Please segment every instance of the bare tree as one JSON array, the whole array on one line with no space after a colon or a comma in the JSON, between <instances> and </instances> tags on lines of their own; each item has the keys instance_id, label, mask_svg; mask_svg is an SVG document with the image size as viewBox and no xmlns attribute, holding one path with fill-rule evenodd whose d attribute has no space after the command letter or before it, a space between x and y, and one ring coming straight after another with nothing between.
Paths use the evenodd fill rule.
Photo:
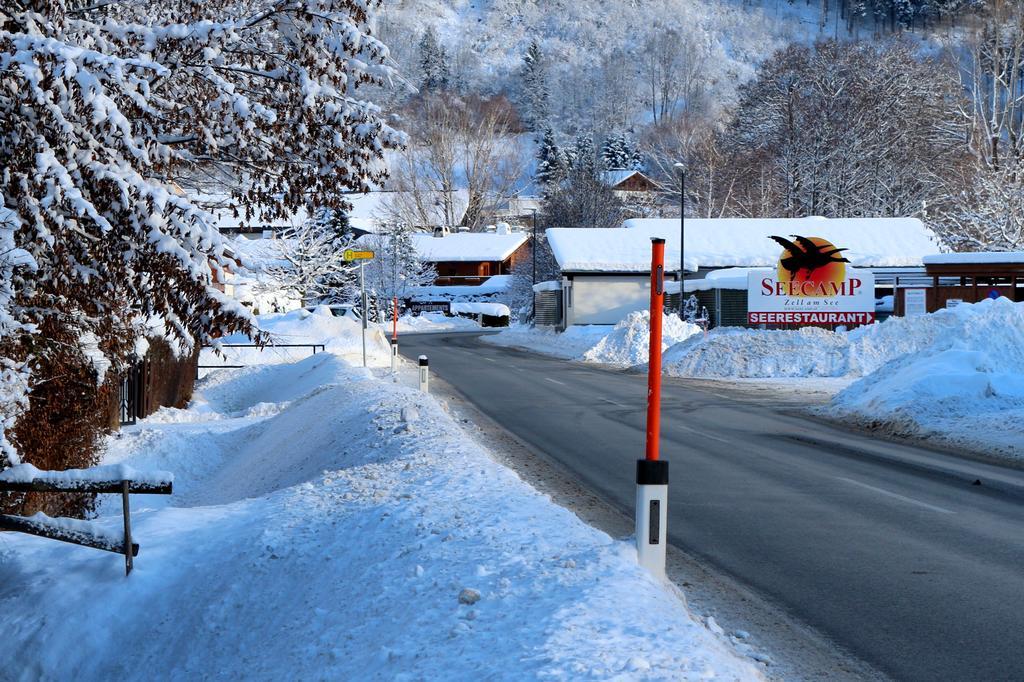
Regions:
<instances>
[{"instance_id":1,"label":"bare tree","mask_svg":"<svg viewBox=\"0 0 1024 682\"><path fill-rule=\"evenodd\" d=\"M672 119L677 109L686 110L699 110L702 106L705 64L710 52L706 36L701 32L662 26L656 26L648 36L641 55L653 120L655 124Z\"/></svg>"},{"instance_id":2,"label":"bare tree","mask_svg":"<svg viewBox=\"0 0 1024 682\"><path fill-rule=\"evenodd\" d=\"M507 101L464 100L450 96L426 96L414 106L415 117L409 120L410 143L393 168L394 186L399 192L387 206L395 220L417 227L436 227L439 206L444 228L461 226L473 231L479 230L495 209L515 195L525 168L521 145L513 133L514 123ZM466 206L462 206L459 199L459 190L466 192Z\"/></svg>"}]
</instances>

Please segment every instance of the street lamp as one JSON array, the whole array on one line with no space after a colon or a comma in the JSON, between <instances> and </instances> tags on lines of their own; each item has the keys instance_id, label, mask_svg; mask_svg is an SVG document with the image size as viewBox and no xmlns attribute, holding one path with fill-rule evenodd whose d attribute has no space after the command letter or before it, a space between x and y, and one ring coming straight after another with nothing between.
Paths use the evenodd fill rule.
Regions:
<instances>
[{"instance_id":1,"label":"street lamp","mask_svg":"<svg viewBox=\"0 0 1024 682\"><path fill-rule=\"evenodd\" d=\"M532 209L533 233L533 242L531 246L532 260L532 284L536 286L537 280L537 268L536 261L538 244L537 241L537 208ZM533 324L536 325L536 291L531 287L532 312L531 319Z\"/></svg>"},{"instance_id":2,"label":"street lamp","mask_svg":"<svg viewBox=\"0 0 1024 682\"><path fill-rule=\"evenodd\" d=\"M681 187L680 196L680 264L678 280L680 284L679 312L680 318L684 319L684 276L685 268L684 264L685 254L685 165L682 163L675 163L674 167L679 170Z\"/></svg>"}]
</instances>

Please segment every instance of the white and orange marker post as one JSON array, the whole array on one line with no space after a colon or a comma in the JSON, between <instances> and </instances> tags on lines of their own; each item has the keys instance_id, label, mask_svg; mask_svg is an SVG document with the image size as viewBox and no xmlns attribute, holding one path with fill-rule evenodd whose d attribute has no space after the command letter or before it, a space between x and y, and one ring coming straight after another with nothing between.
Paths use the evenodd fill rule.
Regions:
<instances>
[{"instance_id":1,"label":"white and orange marker post","mask_svg":"<svg viewBox=\"0 0 1024 682\"><path fill-rule=\"evenodd\" d=\"M649 372L648 380L646 445L645 458L637 461L636 540L639 564L663 580L666 576L666 543L668 476L668 462L659 459L662 349L662 324L664 301L664 263L665 239L653 238L651 276Z\"/></svg>"},{"instance_id":2,"label":"white and orange marker post","mask_svg":"<svg viewBox=\"0 0 1024 682\"><path fill-rule=\"evenodd\" d=\"M398 312L398 306L397 297L393 297L393 332L391 340L391 370L394 375L396 370L398 351L398 336L397 332Z\"/></svg>"}]
</instances>

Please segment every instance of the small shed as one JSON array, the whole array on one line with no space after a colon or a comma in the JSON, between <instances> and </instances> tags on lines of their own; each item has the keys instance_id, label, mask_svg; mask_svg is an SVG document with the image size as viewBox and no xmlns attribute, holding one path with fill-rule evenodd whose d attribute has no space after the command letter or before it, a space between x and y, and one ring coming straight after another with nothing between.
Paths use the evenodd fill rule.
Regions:
<instances>
[{"instance_id":1,"label":"small shed","mask_svg":"<svg viewBox=\"0 0 1024 682\"><path fill-rule=\"evenodd\" d=\"M902 315L907 314L907 291L924 290L921 299L928 313L960 303L974 303L988 298L1005 297L1016 302L1024 301L1024 252L970 252L927 255L924 259L925 278L903 278L898 286L894 304L895 314Z\"/></svg>"}]
</instances>

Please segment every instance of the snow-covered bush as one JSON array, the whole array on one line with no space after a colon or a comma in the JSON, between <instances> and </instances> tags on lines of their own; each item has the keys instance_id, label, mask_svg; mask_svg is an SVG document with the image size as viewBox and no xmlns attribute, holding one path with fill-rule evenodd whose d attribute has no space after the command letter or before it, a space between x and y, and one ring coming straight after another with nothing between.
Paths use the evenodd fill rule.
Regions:
<instances>
[{"instance_id":1,"label":"snow-covered bush","mask_svg":"<svg viewBox=\"0 0 1024 682\"><path fill-rule=\"evenodd\" d=\"M200 173L238 178L237 203L248 214L279 218L304 203L342 206L341 192L364 189L386 176L382 153L404 139L381 122L377 107L354 96L360 83L386 84L391 75L385 46L370 36L368 11L379 3L356 0L212 0L200 4L187 0L70 3L65 0L16 1L0 10L0 189L3 229L9 232L11 267L0 268L0 357L16 364L31 360L34 386L93 366L78 344L82 337L92 338L116 374L132 360L138 338L152 332L151 319L183 353L223 331L254 332L253 322L245 309L207 284L227 264L219 236L178 185ZM103 417L96 411L88 421L91 434L69 458L88 459ZM59 403L30 407L58 415L65 402L76 408L84 402L74 390L50 396ZM30 432L37 421L28 415L18 433Z\"/></svg>"}]
</instances>

